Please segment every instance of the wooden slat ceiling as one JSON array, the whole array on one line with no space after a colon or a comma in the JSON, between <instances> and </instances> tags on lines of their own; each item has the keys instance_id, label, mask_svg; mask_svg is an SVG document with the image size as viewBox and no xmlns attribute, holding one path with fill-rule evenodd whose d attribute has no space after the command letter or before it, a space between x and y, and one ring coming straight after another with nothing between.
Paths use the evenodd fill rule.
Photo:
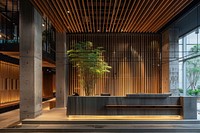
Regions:
<instances>
[{"instance_id":1,"label":"wooden slat ceiling","mask_svg":"<svg viewBox=\"0 0 200 133\"><path fill-rule=\"evenodd\" d=\"M192 2L192 0L30 0L35 7L45 16L48 17L56 29L58 32L77 33L85 32L83 33L98 32L128 32L133 33L131 32L146 33L155 33L171 20L174 17L183 10L186 6Z\"/></svg>"}]
</instances>

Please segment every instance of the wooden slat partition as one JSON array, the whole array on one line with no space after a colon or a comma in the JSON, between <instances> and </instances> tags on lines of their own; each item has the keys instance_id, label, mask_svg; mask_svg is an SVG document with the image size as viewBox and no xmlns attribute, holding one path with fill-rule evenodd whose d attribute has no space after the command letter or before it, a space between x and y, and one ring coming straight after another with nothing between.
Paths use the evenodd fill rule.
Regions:
<instances>
[{"instance_id":1,"label":"wooden slat partition","mask_svg":"<svg viewBox=\"0 0 200 133\"><path fill-rule=\"evenodd\" d=\"M98 33L100 34L67 34L67 49L71 49L74 44L80 41L92 41L95 47L102 46L105 50L104 57L105 61L112 67L110 73L104 74L101 79L98 80L95 87L95 91L94 95L99 95L102 93L109 93L115 96L123 96L129 93L159 93L163 92L161 84L161 60L160 56L161 52L160 48L161 42L161 34L150 34L126 33L116 34L114 33L104 34ZM79 82L79 78L77 74L76 68L72 67L69 62L69 86L70 90L69 93L71 94L75 91L83 95L84 95Z\"/></svg>"},{"instance_id":2,"label":"wooden slat partition","mask_svg":"<svg viewBox=\"0 0 200 133\"><path fill-rule=\"evenodd\" d=\"M20 66L16 65L9 63L1 61L0 62L0 104L16 101L20 100L19 99L19 67Z\"/></svg>"}]
</instances>

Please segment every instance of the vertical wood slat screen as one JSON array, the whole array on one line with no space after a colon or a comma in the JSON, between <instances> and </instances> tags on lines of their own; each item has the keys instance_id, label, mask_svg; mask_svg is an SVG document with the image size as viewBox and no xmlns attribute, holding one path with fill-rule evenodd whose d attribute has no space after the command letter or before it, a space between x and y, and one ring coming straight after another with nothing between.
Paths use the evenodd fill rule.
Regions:
<instances>
[{"instance_id":1,"label":"vertical wood slat screen","mask_svg":"<svg viewBox=\"0 0 200 133\"><path fill-rule=\"evenodd\" d=\"M108 34L104 34L98 33L100 34L67 34L67 48L68 50L72 48L74 44L80 41L89 41L93 42L94 47L104 47L105 51L104 56L105 61L112 67L110 73L104 74L96 83L94 95L99 95L102 93L109 93L115 96L123 96L129 93L162 93L161 80L161 52L160 48L161 44L161 34L152 34L124 33L118 34L112 33ZM80 87L79 80L77 74L76 68L75 68L69 63L68 71L69 87L69 94L71 95L74 91L80 93L78 94L85 95Z\"/></svg>"},{"instance_id":2,"label":"vertical wood slat screen","mask_svg":"<svg viewBox=\"0 0 200 133\"><path fill-rule=\"evenodd\" d=\"M0 62L0 104L6 103L9 102L18 101L19 99L19 65L16 65L9 63L1 61Z\"/></svg>"}]
</instances>

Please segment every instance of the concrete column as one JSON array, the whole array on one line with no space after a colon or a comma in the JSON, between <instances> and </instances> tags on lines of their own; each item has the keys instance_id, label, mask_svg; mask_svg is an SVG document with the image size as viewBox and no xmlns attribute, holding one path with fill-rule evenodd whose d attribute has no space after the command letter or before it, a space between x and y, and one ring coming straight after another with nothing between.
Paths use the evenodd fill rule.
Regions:
<instances>
[{"instance_id":1,"label":"concrete column","mask_svg":"<svg viewBox=\"0 0 200 133\"><path fill-rule=\"evenodd\" d=\"M56 33L56 107L59 108L66 107L67 91L68 93L66 86L67 88L66 81L66 50L66 33Z\"/></svg>"},{"instance_id":2,"label":"concrete column","mask_svg":"<svg viewBox=\"0 0 200 133\"><path fill-rule=\"evenodd\" d=\"M178 91L179 85L179 64L178 60L179 56L179 48L178 39L179 41L178 34L179 30L175 28L170 28L172 29L169 29L169 58L173 61L170 61L169 66L169 72L170 86L170 90L173 96L179 96L179 89Z\"/></svg>"},{"instance_id":3,"label":"concrete column","mask_svg":"<svg viewBox=\"0 0 200 133\"><path fill-rule=\"evenodd\" d=\"M42 18L39 13L35 10L28 0L20 0L20 118L21 120L27 118L34 118L42 113L42 29L41 25L42 23Z\"/></svg>"}]
</instances>

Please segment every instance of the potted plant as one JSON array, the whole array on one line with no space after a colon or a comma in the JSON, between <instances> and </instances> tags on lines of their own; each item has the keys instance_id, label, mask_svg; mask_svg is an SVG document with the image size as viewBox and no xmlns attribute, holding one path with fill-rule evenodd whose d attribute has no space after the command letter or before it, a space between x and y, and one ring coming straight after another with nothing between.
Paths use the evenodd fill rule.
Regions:
<instances>
[{"instance_id":1,"label":"potted plant","mask_svg":"<svg viewBox=\"0 0 200 133\"><path fill-rule=\"evenodd\" d=\"M97 79L100 78L101 75L105 73L110 72L109 69L111 68L104 60L103 53L104 51L102 47L93 48L93 43L89 41L85 41L87 42L80 42L75 44L73 48L67 51L67 52L69 59L73 66L77 68L79 77L80 77L80 84L81 86L84 90L86 96L92 95L95 87L94 88Z\"/></svg>"}]
</instances>

